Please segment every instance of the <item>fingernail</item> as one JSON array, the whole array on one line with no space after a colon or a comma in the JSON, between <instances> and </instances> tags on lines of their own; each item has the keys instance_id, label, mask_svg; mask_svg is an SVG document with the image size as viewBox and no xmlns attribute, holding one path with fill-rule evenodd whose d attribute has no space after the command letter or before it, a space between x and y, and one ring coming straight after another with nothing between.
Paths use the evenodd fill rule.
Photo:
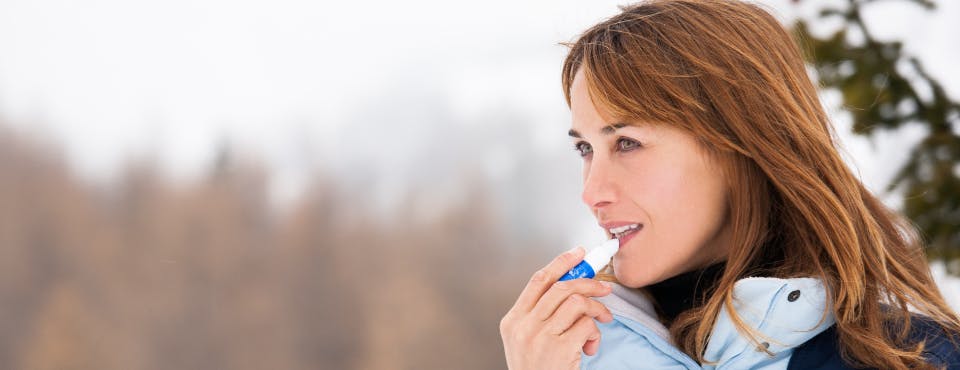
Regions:
<instances>
[{"instance_id":1,"label":"fingernail","mask_svg":"<svg viewBox=\"0 0 960 370\"><path fill-rule=\"evenodd\" d=\"M579 254L580 250L582 250L582 247L578 246L567 251L566 253L572 254L576 255Z\"/></svg>"}]
</instances>

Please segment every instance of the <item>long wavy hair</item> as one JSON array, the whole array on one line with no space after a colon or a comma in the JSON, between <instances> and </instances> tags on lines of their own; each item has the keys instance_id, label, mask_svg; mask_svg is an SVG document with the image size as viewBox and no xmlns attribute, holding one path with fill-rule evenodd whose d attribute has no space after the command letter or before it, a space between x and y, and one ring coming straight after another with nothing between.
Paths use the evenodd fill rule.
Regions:
<instances>
[{"instance_id":1,"label":"long wavy hair","mask_svg":"<svg viewBox=\"0 0 960 370\"><path fill-rule=\"evenodd\" d=\"M745 276L820 277L830 296L843 358L853 365L888 369L927 368L922 356L924 343L906 343L912 310L933 319L947 332L960 332L960 322L941 296L931 275L915 226L876 199L842 161L835 143L835 134L806 70L799 44L775 18L758 5L737 1L699 0L654 0L620 8L622 12L586 30L570 47L562 69L563 88L568 105L573 77L582 70L593 102L618 120L666 123L690 132L720 164L727 180L732 243L724 272L702 304L681 314L669 328L680 349L701 363L711 329L722 307L730 312L740 332L759 344L754 332L735 313L732 296L735 281ZM890 322L899 323L900 330L890 330Z\"/></svg>"}]
</instances>

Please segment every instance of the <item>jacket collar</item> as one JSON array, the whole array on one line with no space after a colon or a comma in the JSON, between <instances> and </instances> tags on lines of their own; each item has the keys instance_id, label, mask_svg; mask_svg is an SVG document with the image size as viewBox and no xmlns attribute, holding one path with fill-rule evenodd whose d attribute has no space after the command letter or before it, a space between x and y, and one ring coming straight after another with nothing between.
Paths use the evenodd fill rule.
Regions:
<instances>
[{"instance_id":1,"label":"jacket collar","mask_svg":"<svg viewBox=\"0 0 960 370\"><path fill-rule=\"evenodd\" d=\"M820 279L812 278L793 278L751 277L736 281L733 292L733 306L740 319L755 332L756 342L751 341L737 330L726 307L722 309L714 324L704 357L719 364L731 365L745 361L761 361L765 356L772 360L788 358L794 348L827 329L835 323L827 293ZM641 335L648 336L652 333L658 338L647 338L674 344L666 327L658 321L653 304L648 296L640 289L631 288L611 282L612 294L594 299L604 304L616 316L630 320L621 320L625 325Z\"/></svg>"},{"instance_id":2,"label":"jacket collar","mask_svg":"<svg viewBox=\"0 0 960 370\"><path fill-rule=\"evenodd\" d=\"M723 363L728 363L739 354L750 353L768 356L771 360L787 358L791 355L793 349L827 329L835 323L829 298L820 278L794 278L786 279L767 277L751 277L739 280L735 284L733 292L733 305L736 313L747 326L756 332L755 342L738 332L726 307L722 309L711 332L711 336L705 354L706 359Z\"/></svg>"},{"instance_id":3,"label":"jacket collar","mask_svg":"<svg viewBox=\"0 0 960 370\"><path fill-rule=\"evenodd\" d=\"M630 288L617 283L609 283L612 288L611 294L601 297L595 297L594 299L602 303L610 310L612 314L621 316L634 321L653 331L653 333L667 342L672 344L668 328L663 325L658 319L654 306L651 299L642 289Z\"/></svg>"}]
</instances>

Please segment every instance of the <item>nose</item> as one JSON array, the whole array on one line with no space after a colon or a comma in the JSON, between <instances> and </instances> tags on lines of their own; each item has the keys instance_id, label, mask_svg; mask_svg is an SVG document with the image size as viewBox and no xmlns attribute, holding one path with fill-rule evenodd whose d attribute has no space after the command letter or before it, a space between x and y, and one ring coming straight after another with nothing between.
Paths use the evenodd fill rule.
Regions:
<instances>
[{"instance_id":1,"label":"nose","mask_svg":"<svg viewBox=\"0 0 960 370\"><path fill-rule=\"evenodd\" d=\"M585 168L582 198L583 202L592 210L598 209L613 203L617 201L618 191L618 186L616 181L616 177L611 164L606 160L600 156L594 156L594 160L590 163L589 167Z\"/></svg>"}]
</instances>

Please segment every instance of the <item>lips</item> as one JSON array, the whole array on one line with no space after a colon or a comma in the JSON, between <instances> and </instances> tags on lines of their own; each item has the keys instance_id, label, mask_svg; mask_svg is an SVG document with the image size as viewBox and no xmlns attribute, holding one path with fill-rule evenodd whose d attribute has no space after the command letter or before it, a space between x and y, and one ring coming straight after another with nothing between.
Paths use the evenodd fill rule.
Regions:
<instances>
[{"instance_id":1,"label":"lips","mask_svg":"<svg viewBox=\"0 0 960 370\"><path fill-rule=\"evenodd\" d=\"M643 225L637 224L624 225L626 226L615 227L608 230L613 236L619 238L624 235L638 229Z\"/></svg>"},{"instance_id":2,"label":"lips","mask_svg":"<svg viewBox=\"0 0 960 370\"><path fill-rule=\"evenodd\" d=\"M603 227L610 238L615 237L619 239L621 247L625 244L639 231L643 229L644 224L628 221L614 221L610 222L601 223L601 227Z\"/></svg>"},{"instance_id":3,"label":"lips","mask_svg":"<svg viewBox=\"0 0 960 370\"><path fill-rule=\"evenodd\" d=\"M617 238L619 239L620 247L622 248L635 236L643 229L643 225L641 223L638 227L631 229L620 234L617 234Z\"/></svg>"}]
</instances>

